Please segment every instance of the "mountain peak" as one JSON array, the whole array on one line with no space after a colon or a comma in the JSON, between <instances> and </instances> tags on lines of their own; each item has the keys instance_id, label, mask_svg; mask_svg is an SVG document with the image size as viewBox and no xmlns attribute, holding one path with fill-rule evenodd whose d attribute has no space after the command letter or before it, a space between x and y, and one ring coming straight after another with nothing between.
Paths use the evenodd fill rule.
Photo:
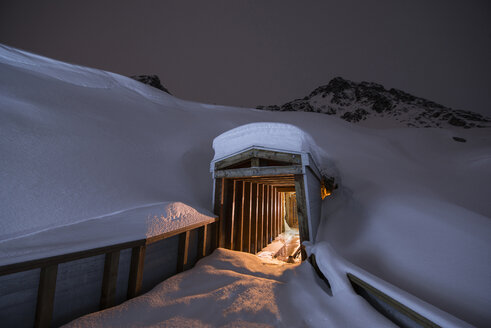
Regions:
<instances>
[{"instance_id":1,"label":"mountain peak","mask_svg":"<svg viewBox=\"0 0 491 328\"><path fill-rule=\"evenodd\" d=\"M341 77L335 77L326 85L321 86L312 91L308 96L288 102L280 106L257 106L258 109L281 111L302 111L322 113L337 116L347 121L366 125L379 126L383 122L383 126L390 127L404 126L411 127L448 127L477 128L491 127L491 119L480 114L468 111L452 109L423 98L412 95L404 91L393 88L388 90L382 85L377 83L364 81L359 83L348 80Z\"/></svg>"}]
</instances>

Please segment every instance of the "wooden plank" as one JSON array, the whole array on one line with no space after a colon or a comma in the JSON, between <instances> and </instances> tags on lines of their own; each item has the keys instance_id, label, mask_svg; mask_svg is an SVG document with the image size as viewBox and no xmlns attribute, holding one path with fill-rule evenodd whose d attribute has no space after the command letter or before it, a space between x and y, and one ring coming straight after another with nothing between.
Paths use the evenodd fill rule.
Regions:
<instances>
[{"instance_id":1,"label":"wooden plank","mask_svg":"<svg viewBox=\"0 0 491 328\"><path fill-rule=\"evenodd\" d=\"M50 327L52 319L54 306L54 300L55 296L58 265L55 264L41 268L38 291L36 310L35 320L34 327Z\"/></svg>"},{"instance_id":2,"label":"wooden plank","mask_svg":"<svg viewBox=\"0 0 491 328\"><path fill-rule=\"evenodd\" d=\"M237 210L236 208L238 185L240 182L234 180L233 183L231 202L231 207L230 218L227 223L227 228L226 237L227 239L226 248L232 250L234 249L235 239L235 228L236 214Z\"/></svg>"},{"instance_id":3,"label":"wooden plank","mask_svg":"<svg viewBox=\"0 0 491 328\"><path fill-rule=\"evenodd\" d=\"M225 179L221 178L218 179L214 179L214 184L215 184L214 188L215 192L214 197L214 214L219 217L220 220L217 229L214 229L214 235L212 240L216 243L211 245L212 251L217 247L225 247L225 236L224 225L225 219L224 221L225 213L224 203L225 197ZM223 227L219 226L223 224Z\"/></svg>"},{"instance_id":4,"label":"wooden plank","mask_svg":"<svg viewBox=\"0 0 491 328\"><path fill-rule=\"evenodd\" d=\"M243 228L244 194L244 183L241 181L236 181L237 188L236 189L235 208L235 212L234 233L233 231L234 237L235 242L232 250L242 251L243 239Z\"/></svg>"},{"instance_id":5,"label":"wooden plank","mask_svg":"<svg viewBox=\"0 0 491 328\"><path fill-rule=\"evenodd\" d=\"M389 305L412 320L418 324L423 327L430 327L432 328L440 326L423 316L413 310L405 305L396 300L362 280L356 276L350 273L347 273L348 278L352 284L352 285L357 286L369 292L377 298Z\"/></svg>"},{"instance_id":6,"label":"wooden plank","mask_svg":"<svg viewBox=\"0 0 491 328\"><path fill-rule=\"evenodd\" d=\"M298 219L299 230L300 244L301 244L305 241L310 241L309 234L308 220L307 209L307 202L305 192L304 184L303 175L295 175L296 203L297 207ZM306 259L307 255L304 249L302 247L302 261Z\"/></svg>"},{"instance_id":7,"label":"wooden plank","mask_svg":"<svg viewBox=\"0 0 491 328\"><path fill-rule=\"evenodd\" d=\"M277 198L277 193L276 188L273 187L273 211L272 216L273 220L272 225L272 239L274 240L277 236L278 235L277 230L277 220L278 216L277 209L278 211Z\"/></svg>"},{"instance_id":8,"label":"wooden plank","mask_svg":"<svg viewBox=\"0 0 491 328\"><path fill-rule=\"evenodd\" d=\"M244 182L244 194L243 201L244 199L243 216L243 232L242 237L243 235L242 251L250 253L251 229L251 222L252 198L251 200L252 194L251 182Z\"/></svg>"},{"instance_id":9,"label":"wooden plank","mask_svg":"<svg viewBox=\"0 0 491 328\"><path fill-rule=\"evenodd\" d=\"M178 260L177 258L177 273L183 272L189 268L189 247L190 231L186 231L179 235Z\"/></svg>"},{"instance_id":10,"label":"wooden plank","mask_svg":"<svg viewBox=\"0 0 491 328\"><path fill-rule=\"evenodd\" d=\"M258 193L259 185L255 183L252 183L251 188L251 227L251 235L250 248L250 252L254 254L257 252L258 232Z\"/></svg>"},{"instance_id":11,"label":"wooden plank","mask_svg":"<svg viewBox=\"0 0 491 328\"><path fill-rule=\"evenodd\" d=\"M218 222L216 222L209 225L210 235L210 248L208 254L210 254L218 247L219 247L218 239L219 237L219 225L220 221Z\"/></svg>"},{"instance_id":12,"label":"wooden plank","mask_svg":"<svg viewBox=\"0 0 491 328\"><path fill-rule=\"evenodd\" d=\"M207 250L207 246L209 235L209 228L208 230L209 225L205 225L199 228L198 229L198 245L197 258L200 259L208 255Z\"/></svg>"},{"instance_id":13,"label":"wooden plank","mask_svg":"<svg viewBox=\"0 0 491 328\"><path fill-rule=\"evenodd\" d=\"M101 290L100 303L100 310L106 309L115 305L115 299L117 282L118 268L120 256L120 251L114 251L116 252L107 253L105 256L105 260L103 278Z\"/></svg>"},{"instance_id":14,"label":"wooden plank","mask_svg":"<svg viewBox=\"0 0 491 328\"><path fill-rule=\"evenodd\" d=\"M266 232L265 236L266 236L265 242L265 246L267 246L270 242L270 221L271 217L270 213L271 213L270 209L271 203L271 196L270 191L271 189L269 185L265 185L266 196L265 203L265 208L266 222L265 226Z\"/></svg>"},{"instance_id":15,"label":"wooden plank","mask_svg":"<svg viewBox=\"0 0 491 328\"><path fill-rule=\"evenodd\" d=\"M274 229L273 231L274 223L274 190L273 186L269 186L270 190L270 205L269 209L270 213L269 228L269 235L268 244L272 242L274 239L274 233L273 235Z\"/></svg>"},{"instance_id":16,"label":"wooden plank","mask_svg":"<svg viewBox=\"0 0 491 328\"><path fill-rule=\"evenodd\" d=\"M293 186L283 187L277 187L278 192L295 192L295 188L293 183Z\"/></svg>"},{"instance_id":17,"label":"wooden plank","mask_svg":"<svg viewBox=\"0 0 491 328\"><path fill-rule=\"evenodd\" d=\"M218 245L219 247L231 249L231 236L233 224L234 206L234 193L235 183L233 180L225 179L223 181L223 204L221 210L219 225L219 240Z\"/></svg>"},{"instance_id":18,"label":"wooden plank","mask_svg":"<svg viewBox=\"0 0 491 328\"><path fill-rule=\"evenodd\" d=\"M10 274L53 265L75 260L104 254L110 252L134 247L136 246L145 244L145 239L139 239L139 240L104 246L92 249L85 250L38 259L5 265L0 267L0 276L3 275Z\"/></svg>"},{"instance_id":19,"label":"wooden plank","mask_svg":"<svg viewBox=\"0 0 491 328\"><path fill-rule=\"evenodd\" d=\"M282 162L296 164L301 164L302 162L301 155L274 151L269 150L255 149L250 149L222 160L215 163L215 170L217 170L225 168L245 161L252 158L258 158L277 161Z\"/></svg>"},{"instance_id":20,"label":"wooden plank","mask_svg":"<svg viewBox=\"0 0 491 328\"><path fill-rule=\"evenodd\" d=\"M250 177L271 176L285 174L285 175L294 174L302 174L302 165L293 165L291 166L278 166L258 167L231 169L215 171L215 178L231 178Z\"/></svg>"},{"instance_id":21,"label":"wooden plank","mask_svg":"<svg viewBox=\"0 0 491 328\"><path fill-rule=\"evenodd\" d=\"M264 244L263 245L264 237L263 239L264 225L264 185L262 184L258 184L258 242L256 250L256 252L258 252L263 248Z\"/></svg>"},{"instance_id":22,"label":"wooden plank","mask_svg":"<svg viewBox=\"0 0 491 328\"><path fill-rule=\"evenodd\" d=\"M140 246L132 248L132 254L131 258L129 278L128 282L127 297L129 299L136 297L140 294L142 284L143 276L144 262L146 246Z\"/></svg>"}]
</instances>

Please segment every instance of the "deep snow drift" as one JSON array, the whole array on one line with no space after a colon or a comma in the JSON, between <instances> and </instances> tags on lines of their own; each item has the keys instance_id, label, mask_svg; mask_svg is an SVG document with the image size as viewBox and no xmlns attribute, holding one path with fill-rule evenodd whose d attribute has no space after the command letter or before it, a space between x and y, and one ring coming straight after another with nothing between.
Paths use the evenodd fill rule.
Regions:
<instances>
[{"instance_id":1,"label":"deep snow drift","mask_svg":"<svg viewBox=\"0 0 491 328\"><path fill-rule=\"evenodd\" d=\"M0 46L0 226L0 258L8 257L8 244L29 233L36 239L39 231L60 227L73 231L83 222L113 213L165 202L181 202L195 208L210 209L212 192L209 164L213 157L212 138L237 126L253 122L279 122L292 124L309 133L317 145L327 153L339 178L340 189L323 201L323 218L317 240L329 242L344 258L376 276L461 319L478 326L491 322L491 263L488 258L491 251L491 133L489 129L376 129L360 127L328 115L299 112L274 112L200 104L181 100L131 79L114 74L59 62L6 47ZM56 247L81 247L66 241ZM465 138L467 143L454 142L453 136ZM91 246L94 240L87 240L83 247ZM142 215L139 219L146 223L147 216Z\"/></svg>"},{"instance_id":2,"label":"deep snow drift","mask_svg":"<svg viewBox=\"0 0 491 328\"><path fill-rule=\"evenodd\" d=\"M199 261L193 269L168 279L144 295L126 302L119 306L83 317L64 327L229 327L360 327L367 327L367 322L372 327L396 327L392 323L379 314L349 288L342 290L338 288L332 298L324 289L319 287L315 272L307 262L299 265L272 263L250 254L221 249L217 249L212 255Z\"/></svg>"}]
</instances>

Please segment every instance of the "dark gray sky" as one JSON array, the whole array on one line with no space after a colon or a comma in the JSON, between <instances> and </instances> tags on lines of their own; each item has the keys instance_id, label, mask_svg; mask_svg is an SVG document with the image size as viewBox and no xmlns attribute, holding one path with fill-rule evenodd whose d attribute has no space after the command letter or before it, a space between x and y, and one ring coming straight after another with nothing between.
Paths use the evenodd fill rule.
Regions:
<instances>
[{"instance_id":1,"label":"dark gray sky","mask_svg":"<svg viewBox=\"0 0 491 328\"><path fill-rule=\"evenodd\" d=\"M61 60L98 68L126 75L145 74L158 74L166 87L178 97L202 102L253 107L260 104L279 104L306 95L316 87L326 83L336 75L356 81L371 81L381 83L387 88L394 87L457 109L467 109L491 115L491 1L374 0L326 1L270 0L247 1L241 0L177 1L93 0L76 1L56 0L48 1L0 0L0 42L12 46Z\"/></svg>"}]
</instances>

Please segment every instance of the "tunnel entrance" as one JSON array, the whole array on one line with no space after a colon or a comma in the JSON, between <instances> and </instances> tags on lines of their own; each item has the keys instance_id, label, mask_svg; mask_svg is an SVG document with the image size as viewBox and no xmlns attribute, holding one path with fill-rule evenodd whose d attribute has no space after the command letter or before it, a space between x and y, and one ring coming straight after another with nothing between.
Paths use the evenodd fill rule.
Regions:
<instances>
[{"instance_id":1,"label":"tunnel entrance","mask_svg":"<svg viewBox=\"0 0 491 328\"><path fill-rule=\"evenodd\" d=\"M214 211L220 218L218 237L219 247L256 254L271 248L278 242L282 242L283 247L278 248L278 257L286 261L291 261L297 256L301 256L302 260L306 258L306 253L300 246L303 241L313 241L319 220L321 199L320 192L321 178L309 154L303 153L286 152L256 147L250 147L241 152L212 162L211 169L214 180Z\"/></svg>"}]
</instances>

